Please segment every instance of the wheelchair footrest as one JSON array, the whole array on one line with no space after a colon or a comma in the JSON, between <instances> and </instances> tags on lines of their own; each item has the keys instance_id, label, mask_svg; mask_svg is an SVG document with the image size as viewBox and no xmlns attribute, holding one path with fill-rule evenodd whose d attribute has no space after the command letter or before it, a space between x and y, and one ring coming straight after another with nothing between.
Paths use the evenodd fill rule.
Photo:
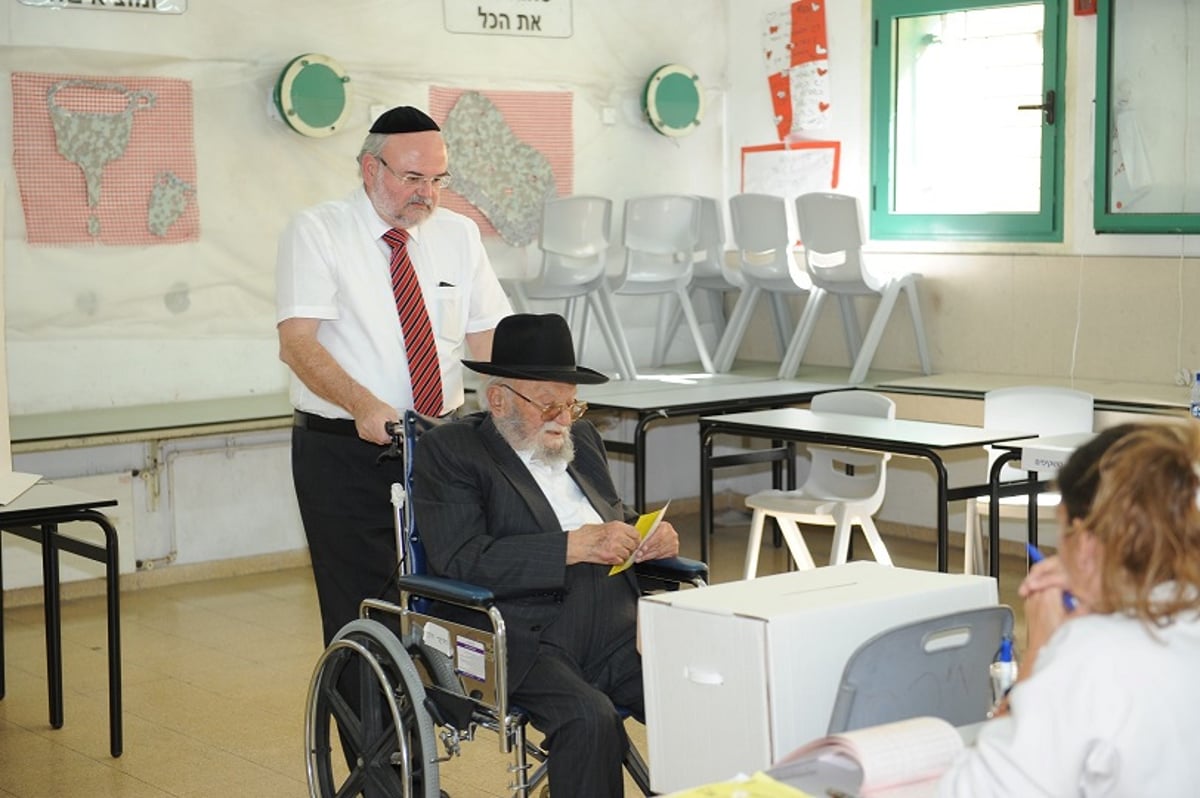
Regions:
<instances>
[{"instance_id":1,"label":"wheelchair footrest","mask_svg":"<svg viewBox=\"0 0 1200 798\"><path fill-rule=\"evenodd\" d=\"M450 691L435 685L426 686L425 707L437 726L450 726L464 732L470 728L476 706L474 701L464 695Z\"/></svg>"}]
</instances>

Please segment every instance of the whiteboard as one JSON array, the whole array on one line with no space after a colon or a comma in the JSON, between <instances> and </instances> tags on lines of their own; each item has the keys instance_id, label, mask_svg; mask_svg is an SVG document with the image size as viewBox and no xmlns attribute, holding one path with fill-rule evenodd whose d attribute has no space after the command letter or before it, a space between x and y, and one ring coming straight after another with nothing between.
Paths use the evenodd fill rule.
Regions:
<instances>
[{"instance_id":1,"label":"whiteboard","mask_svg":"<svg viewBox=\"0 0 1200 798\"><path fill-rule=\"evenodd\" d=\"M742 192L769 194L790 198L814 191L828 191L837 187L840 155L840 141L807 141L747 147L742 148Z\"/></svg>"}]
</instances>

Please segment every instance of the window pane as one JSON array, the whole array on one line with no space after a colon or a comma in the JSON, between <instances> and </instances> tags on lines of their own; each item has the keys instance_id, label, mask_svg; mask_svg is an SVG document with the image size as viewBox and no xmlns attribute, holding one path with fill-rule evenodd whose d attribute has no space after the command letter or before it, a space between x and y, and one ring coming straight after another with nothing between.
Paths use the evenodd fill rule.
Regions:
<instances>
[{"instance_id":1,"label":"window pane","mask_svg":"<svg viewBox=\"0 0 1200 798\"><path fill-rule=\"evenodd\" d=\"M907 17L897 19L894 146L894 212L910 214L1038 213L1041 209L1042 111L1017 110L1017 105L1039 105L1042 101L1043 73L1043 6L1034 4Z\"/></svg>"},{"instance_id":2,"label":"window pane","mask_svg":"<svg viewBox=\"0 0 1200 798\"><path fill-rule=\"evenodd\" d=\"M1150 214L1200 214L1200 117L1195 99L1200 81L1200 62L1194 62L1196 36L1200 29L1200 0L1173 0L1156 4L1153 15L1137 2L1118 0L1111 5L1113 35L1109 114L1110 118L1110 211L1117 213Z\"/></svg>"}]
</instances>

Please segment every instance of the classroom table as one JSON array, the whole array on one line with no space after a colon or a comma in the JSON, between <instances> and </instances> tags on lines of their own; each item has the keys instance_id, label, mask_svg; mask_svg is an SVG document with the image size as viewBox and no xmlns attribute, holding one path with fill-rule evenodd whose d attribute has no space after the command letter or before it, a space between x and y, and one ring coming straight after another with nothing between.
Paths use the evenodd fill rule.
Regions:
<instances>
[{"instance_id":1,"label":"classroom table","mask_svg":"<svg viewBox=\"0 0 1200 798\"><path fill-rule=\"evenodd\" d=\"M57 730L64 723L62 674L61 611L59 573L59 551L65 551L104 564L107 593L107 625L110 737L110 751L113 758L122 755L121 673L120 652L118 542L116 530L110 521L98 508L115 506L118 501L95 497L74 489L40 481L8 504L0 507L0 531L17 535L40 545L42 552L44 605L50 725ZM104 545L99 545L61 533L58 526L71 522L87 522L97 525L104 534ZM5 695L2 567L0 570L0 699Z\"/></svg>"},{"instance_id":2,"label":"classroom table","mask_svg":"<svg viewBox=\"0 0 1200 798\"><path fill-rule=\"evenodd\" d=\"M993 463L989 473L989 490L992 508L998 507L999 498L1004 495L1028 494L1027 510L1028 542L1034 546L1038 545L1038 514L1037 495L1047 489L1052 478L1075 450L1095 436L1095 432L1082 432L1028 438L995 443L993 448L1002 451ZM989 574L999 580L1000 513L993 511L989 513ZM1009 463L1027 472L1027 478L1021 481L1005 483L1001 481L1000 474L1004 466ZM1012 486L1024 486L1015 491Z\"/></svg>"},{"instance_id":3,"label":"classroom table","mask_svg":"<svg viewBox=\"0 0 1200 798\"><path fill-rule=\"evenodd\" d=\"M788 489L795 489L794 443L819 443L924 458L933 465L937 480L937 569L942 572L948 571L949 502L985 494L991 486L985 484L950 488L942 453L1031 437L1027 432L996 430L953 424L901 419L889 419L788 408L700 417L700 516L701 560L707 562L710 536L712 532L713 474L714 468L775 460L784 460ZM713 457L713 441L719 433L772 441L772 448Z\"/></svg>"},{"instance_id":4,"label":"classroom table","mask_svg":"<svg viewBox=\"0 0 1200 798\"><path fill-rule=\"evenodd\" d=\"M612 382L595 386L580 386L578 397L587 402L590 410L632 412L637 418L632 442L604 439L607 451L634 455L634 505L638 512L645 512L647 431L652 424L674 417L692 416L783 407L808 402L819 393L846 389L851 386L844 385L763 378L738 377L728 381L721 380L683 381L675 383L648 380Z\"/></svg>"}]
</instances>

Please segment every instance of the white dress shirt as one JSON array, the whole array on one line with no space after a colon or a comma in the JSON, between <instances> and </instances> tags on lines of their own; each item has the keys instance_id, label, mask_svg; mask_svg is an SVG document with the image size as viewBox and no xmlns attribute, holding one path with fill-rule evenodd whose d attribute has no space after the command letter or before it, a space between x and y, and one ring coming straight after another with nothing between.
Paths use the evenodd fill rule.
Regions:
<instances>
[{"instance_id":1,"label":"white dress shirt","mask_svg":"<svg viewBox=\"0 0 1200 798\"><path fill-rule=\"evenodd\" d=\"M598 524L604 521L576 482L567 472L566 462L552 465L540 460L533 460L531 452L518 450L517 454L525 464L555 512L563 531L571 531L587 523Z\"/></svg>"},{"instance_id":2,"label":"white dress shirt","mask_svg":"<svg viewBox=\"0 0 1200 798\"><path fill-rule=\"evenodd\" d=\"M294 317L320 319L318 340L353 379L399 411L412 407L411 385L402 331L391 286L389 246L380 238L389 228L374 209L361 186L346 199L326 202L298 213L280 236L277 260L277 322ZM487 257L476 224L462 215L439 208L425 221L409 230L408 250L421 287L435 335L443 383L443 407L450 411L464 402L462 358L467 357L465 335L494 328L500 319L513 312ZM294 408L332 418L348 418L346 410L317 396L293 375L290 394Z\"/></svg>"},{"instance_id":3,"label":"white dress shirt","mask_svg":"<svg viewBox=\"0 0 1200 798\"><path fill-rule=\"evenodd\" d=\"M1085 616L1067 621L1038 654L1034 673L1012 689L1009 714L984 724L974 746L963 753L938 786L940 798L985 798L989 796L1180 796L1200 794L1200 759L1196 744L1200 734L1200 619L1187 618L1162 629L1149 629L1138 619L1119 614Z\"/></svg>"}]
</instances>

